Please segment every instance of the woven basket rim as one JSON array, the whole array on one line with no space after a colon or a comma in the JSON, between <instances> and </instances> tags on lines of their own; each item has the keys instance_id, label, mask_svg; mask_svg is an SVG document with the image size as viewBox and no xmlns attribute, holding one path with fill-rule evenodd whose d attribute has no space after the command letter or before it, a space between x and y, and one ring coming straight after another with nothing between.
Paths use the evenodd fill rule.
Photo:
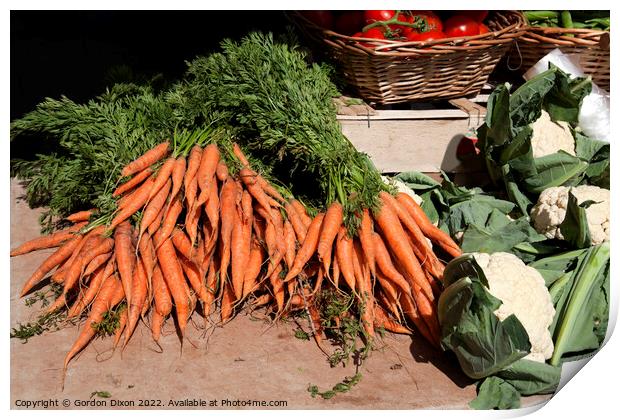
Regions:
<instances>
[{"instance_id":1,"label":"woven basket rim","mask_svg":"<svg viewBox=\"0 0 620 420\"><path fill-rule=\"evenodd\" d=\"M517 21L496 31L491 31L485 34L465 37L457 37L428 41L405 41L381 40L366 38L355 38L322 28L310 21L299 12L292 12L294 16L315 32L320 33L324 41L333 48L363 55L383 57L405 57L423 54L447 54L469 50L476 51L482 49L494 47L512 42L523 35L526 22L522 13L518 11L493 11L496 15L510 16ZM377 46L373 48L369 48L363 45L358 41L371 42Z\"/></svg>"},{"instance_id":2,"label":"woven basket rim","mask_svg":"<svg viewBox=\"0 0 620 420\"><path fill-rule=\"evenodd\" d=\"M602 37L610 35L609 31L582 28L553 28L530 26L525 26L524 32L519 41L535 44L547 43L561 46L588 47L594 47L599 45Z\"/></svg>"}]
</instances>

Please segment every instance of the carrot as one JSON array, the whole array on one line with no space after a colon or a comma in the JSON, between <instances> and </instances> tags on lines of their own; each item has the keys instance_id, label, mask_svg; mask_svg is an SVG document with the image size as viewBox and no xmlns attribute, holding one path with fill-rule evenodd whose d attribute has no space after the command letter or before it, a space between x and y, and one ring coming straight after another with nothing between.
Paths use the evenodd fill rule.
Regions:
<instances>
[{"instance_id":1,"label":"carrot","mask_svg":"<svg viewBox=\"0 0 620 420\"><path fill-rule=\"evenodd\" d=\"M252 301L252 305L254 308L268 304L271 300L271 295L267 294L265 294L256 298Z\"/></svg>"},{"instance_id":2,"label":"carrot","mask_svg":"<svg viewBox=\"0 0 620 420\"><path fill-rule=\"evenodd\" d=\"M166 141L157 145L124 167L121 172L121 177L126 177L134 174L141 171L155 163L164 157L168 155L169 142Z\"/></svg>"},{"instance_id":3,"label":"carrot","mask_svg":"<svg viewBox=\"0 0 620 420\"><path fill-rule=\"evenodd\" d=\"M262 187L256 182L255 177L256 176L255 172L246 167L245 167L240 170L239 175L247 190L258 203L262 207L267 210L271 209L271 207L282 207L278 203L269 198Z\"/></svg>"},{"instance_id":4,"label":"carrot","mask_svg":"<svg viewBox=\"0 0 620 420\"><path fill-rule=\"evenodd\" d=\"M235 296L231 285L227 283L222 283L223 291L223 295L221 301L221 320L223 324L230 319L233 314L233 303L235 299Z\"/></svg>"},{"instance_id":5,"label":"carrot","mask_svg":"<svg viewBox=\"0 0 620 420\"><path fill-rule=\"evenodd\" d=\"M235 222L235 215L237 211L237 204L240 199L241 193L237 185L232 178L228 178L222 187L220 200L221 204L221 215L220 238L221 247L220 250L220 277L223 283L228 277L228 268L230 260L230 251L233 229Z\"/></svg>"},{"instance_id":6,"label":"carrot","mask_svg":"<svg viewBox=\"0 0 620 420\"><path fill-rule=\"evenodd\" d=\"M256 180L266 193L277 200L284 203L286 201L275 188L268 183L260 174L256 174ZM234 155L238 158L242 165L249 168L249 162L247 158L243 153L237 143L233 143L233 151Z\"/></svg>"},{"instance_id":7,"label":"carrot","mask_svg":"<svg viewBox=\"0 0 620 420\"><path fill-rule=\"evenodd\" d=\"M93 213L97 210L96 209L92 209L90 210L86 210L77 212L65 217L65 219L73 223L88 221Z\"/></svg>"},{"instance_id":8,"label":"carrot","mask_svg":"<svg viewBox=\"0 0 620 420\"><path fill-rule=\"evenodd\" d=\"M202 148L198 145L192 146L192 148L187 159L186 171L184 177L184 191L185 197L187 201L190 205L194 202L197 190L197 181L195 177L200 165L200 163L202 156Z\"/></svg>"},{"instance_id":9,"label":"carrot","mask_svg":"<svg viewBox=\"0 0 620 420\"><path fill-rule=\"evenodd\" d=\"M155 250L152 241L150 234L145 233L140 240L138 246L142 262L146 275L147 280L150 285L153 273L156 262Z\"/></svg>"},{"instance_id":10,"label":"carrot","mask_svg":"<svg viewBox=\"0 0 620 420\"><path fill-rule=\"evenodd\" d=\"M176 197L180 190L183 185L184 178L186 170L187 163L185 157L181 156L176 159L171 175L172 185L171 197Z\"/></svg>"},{"instance_id":11,"label":"carrot","mask_svg":"<svg viewBox=\"0 0 620 420\"><path fill-rule=\"evenodd\" d=\"M215 144L210 144L204 148L199 168L196 174L198 186L200 193L198 199L190 208L191 213L198 210L196 209L205 203L210 195L210 189L216 187L216 180L215 175L220 158L220 152Z\"/></svg>"},{"instance_id":12,"label":"carrot","mask_svg":"<svg viewBox=\"0 0 620 420\"><path fill-rule=\"evenodd\" d=\"M345 226L341 226L338 235L336 245L336 255L338 262L339 271L347 284L352 291L356 291L356 280L354 270L354 266L352 261L354 252L352 239L348 237Z\"/></svg>"},{"instance_id":13,"label":"carrot","mask_svg":"<svg viewBox=\"0 0 620 420\"><path fill-rule=\"evenodd\" d=\"M284 281L287 282L296 277L301 271L306 263L310 260L317 248L322 225L325 215L324 213L319 213L313 220L310 226L309 226L305 241L303 243L297 253L295 260Z\"/></svg>"},{"instance_id":14,"label":"carrot","mask_svg":"<svg viewBox=\"0 0 620 420\"><path fill-rule=\"evenodd\" d=\"M252 209L252 201L251 197L247 191L243 191L241 201L241 212L237 211L234 214L234 223L231 235L231 261L232 283L234 293L237 300L241 299L243 295L244 281L244 274L251 250L251 229L253 216Z\"/></svg>"},{"instance_id":15,"label":"carrot","mask_svg":"<svg viewBox=\"0 0 620 420\"><path fill-rule=\"evenodd\" d=\"M198 224L200 217L200 212L198 211L199 207L193 212L188 211L186 214L185 228L191 243L195 243L198 232Z\"/></svg>"},{"instance_id":16,"label":"carrot","mask_svg":"<svg viewBox=\"0 0 620 420\"><path fill-rule=\"evenodd\" d=\"M396 317L399 322L401 322L401 310L398 301L399 297L395 300L391 298L387 297L383 290L379 290L374 293L376 301L381 306L387 311L391 312L392 315Z\"/></svg>"},{"instance_id":17,"label":"carrot","mask_svg":"<svg viewBox=\"0 0 620 420\"><path fill-rule=\"evenodd\" d=\"M295 234L294 229L288 219L284 221L284 233L285 253L284 257L288 268L292 267L295 259L296 249L296 238Z\"/></svg>"},{"instance_id":18,"label":"carrot","mask_svg":"<svg viewBox=\"0 0 620 420\"><path fill-rule=\"evenodd\" d=\"M154 305L154 310L165 317L169 315L172 310L172 298L168 287L165 281L161 270L159 264L156 264L153 271L152 285L153 289Z\"/></svg>"},{"instance_id":19,"label":"carrot","mask_svg":"<svg viewBox=\"0 0 620 420\"><path fill-rule=\"evenodd\" d=\"M377 326L383 328L387 331L400 334L411 334L411 330L392 320L388 316L385 312L380 305L375 305L375 314Z\"/></svg>"},{"instance_id":20,"label":"carrot","mask_svg":"<svg viewBox=\"0 0 620 420\"><path fill-rule=\"evenodd\" d=\"M171 179L172 172L176 164L176 158L170 157L165 160L155 176L155 178L150 190L147 202L148 203L157 195L159 194L160 190L170 182L171 182L170 177Z\"/></svg>"},{"instance_id":21,"label":"carrot","mask_svg":"<svg viewBox=\"0 0 620 420\"><path fill-rule=\"evenodd\" d=\"M191 261L193 260L193 253L194 249L189 239L185 234L185 233L178 228L175 228L171 236L172 243L178 252L187 259Z\"/></svg>"},{"instance_id":22,"label":"carrot","mask_svg":"<svg viewBox=\"0 0 620 420\"><path fill-rule=\"evenodd\" d=\"M210 197L209 198L205 205L205 212L210 225L210 235L205 237L205 253L209 254L216 244L219 231L220 211L220 200L217 188L212 188Z\"/></svg>"},{"instance_id":23,"label":"carrot","mask_svg":"<svg viewBox=\"0 0 620 420\"><path fill-rule=\"evenodd\" d=\"M208 316L211 310L211 306L215 299L215 296L217 292L217 268L215 263L216 262L212 261L208 264L208 268L206 280L206 284L207 298L203 305L205 307L203 308L205 317Z\"/></svg>"},{"instance_id":24,"label":"carrot","mask_svg":"<svg viewBox=\"0 0 620 420\"><path fill-rule=\"evenodd\" d=\"M83 293L79 299L75 302L69 310L67 316L69 318L79 316L82 312L95 298L99 292L102 284L106 279L112 275L113 263L109 261L105 268L101 268L97 269L91 278L89 286L85 293Z\"/></svg>"},{"instance_id":25,"label":"carrot","mask_svg":"<svg viewBox=\"0 0 620 420\"><path fill-rule=\"evenodd\" d=\"M392 282L402 289L405 293L410 294L411 292L411 287L404 277L402 275L394 266L389 253L384 243L379 234L373 233L374 246L376 263L380 271Z\"/></svg>"},{"instance_id":26,"label":"carrot","mask_svg":"<svg viewBox=\"0 0 620 420\"><path fill-rule=\"evenodd\" d=\"M200 271L196 264L188 260L183 256L179 256L179 261L184 273L190 284L192 288L196 293L200 301L204 303L204 302L208 301L207 292L205 285L202 281Z\"/></svg>"},{"instance_id":27,"label":"carrot","mask_svg":"<svg viewBox=\"0 0 620 420\"><path fill-rule=\"evenodd\" d=\"M281 266L279 263L275 270L274 269L269 277L270 283L272 287L274 297L276 301L278 309L278 312L282 312L284 308L284 290L282 278L280 277L281 271Z\"/></svg>"},{"instance_id":28,"label":"carrot","mask_svg":"<svg viewBox=\"0 0 620 420\"><path fill-rule=\"evenodd\" d=\"M72 239L76 236L76 232L87 224L83 222L70 227L47 236L42 236L26 242L11 251L10 255L11 257L24 254L38 250L50 248L58 246L68 240Z\"/></svg>"},{"instance_id":29,"label":"carrot","mask_svg":"<svg viewBox=\"0 0 620 420\"><path fill-rule=\"evenodd\" d=\"M147 279L145 270L142 262L138 259L134 272L132 286L132 299L128 306L127 331L126 329L123 348L125 348L135 329L147 297Z\"/></svg>"},{"instance_id":30,"label":"carrot","mask_svg":"<svg viewBox=\"0 0 620 420\"><path fill-rule=\"evenodd\" d=\"M150 225L148 226L146 231L152 236L161 228L163 220L165 216L165 209L163 206L158 213L156 217Z\"/></svg>"},{"instance_id":31,"label":"carrot","mask_svg":"<svg viewBox=\"0 0 620 420\"><path fill-rule=\"evenodd\" d=\"M384 274L379 272L376 278L377 278L382 289L385 293L387 298L391 301L398 302L398 293L396 289L392 283L388 279Z\"/></svg>"},{"instance_id":32,"label":"carrot","mask_svg":"<svg viewBox=\"0 0 620 420\"><path fill-rule=\"evenodd\" d=\"M107 253L98 255L89 262L86 266L83 273L83 277L86 277L93 273L95 270L107 262L111 256L112 252Z\"/></svg>"},{"instance_id":33,"label":"carrot","mask_svg":"<svg viewBox=\"0 0 620 420\"><path fill-rule=\"evenodd\" d=\"M375 302L373 297L369 271L365 262L360 242L354 239L353 244L354 251L352 259L356 281L356 285L362 304L361 320L365 331L370 337L374 337L374 310Z\"/></svg>"},{"instance_id":34,"label":"carrot","mask_svg":"<svg viewBox=\"0 0 620 420\"><path fill-rule=\"evenodd\" d=\"M302 244L304 240L307 233L307 227L302 220L294 206L290 203L287 203L285 207L287 214L288 219L291 224L293 228L298 242Z\"/></svg>"},{"instance_id":35,"label":"carrot","mask_svg":"<svg viewBox=\"0 0 620 420\"><path fill-rule=\"evenodd\" d=\"M336 288L338 288L339 281L340 275L340 271L338 259L337 257L333 259L332 268L332 280ZM336 240L336 245L338 242L338 237Z\"/></svg>"},{"instance_id":36,"label":"carrot","mask_svg":"<svg viewBox=\"0 0 620 420\"><path fill-rule=\"evenodd\" d=\"M124 298L123 290L119 281L114 277L109 277L102 287L99 294L93 303L89 315L81 332L77 339L72 346L65 358L63 371L65 372L71 359L84 348L95 335L96 331L93 325L102 321L105 313L120 302Z\"/></svg>"},{"instance_id":37,"label":"carrot","mask_svg":"<svg viewBox=\"0 0 620 420\"><path fill-rule=\"evenodd\" d=\"M182 268L178 260L175 249L170 239L165 239L157 250L157 254L160 268L175 305L181 337L183 336L190 314L190 298L184 276L183 275Z\"/></svg>"},{"instance_id":38,"label":"carrot","mask_svg":"<svg viewBox=\"0 0 620 420\"><path fill-rule=\"evenodd\" d=\"M359 238L372 275L376 277L375 249L374 248L373 231L372 220L368 209L363 209L360 227L358 233Z\"/></svg>"},{"instance_id":39,"label":"carrot","mask_svg":"<svg viewBox=\"0 0 620 420\"><path fill-rule=\"evenodd\" d=\"M138 190L137 190L131 195L132 199L125 204L124 206L120 207L118 212L110 224L109 229L112 230L133 215L145 205L149 197L150 189L154 183L152 177L146 180Z\"/></svg>"},{"instance_id":40,"label":"carrot","mask_svg":"<svg viewBox=\"0 0 620 420\"><path fill-rule=\"evenodd\" d=\"M172 200L165 216L161 225L161 237L165 238L169 237L172 233L177 222L179 216L183 210L183 204L180 198L177 196L172 199Z\"/></svg>"},{"instance_id":41,"label":"carrot","mask_svg":"<svg viewBox=\"0 0 620 420\"><path fill-rule=\"evenodd\" d=\"M76 283L79 279L82 272L87 263L99 255L110 252L114 247L114 239L109 238L94 237L93 246L91 249L85 245L85 247L65 275L64 284L64 293L66 294Z\"/></svg>"},{"instance_id":42,"label":"carrot","mask_svg":"<svg viewBox=\"0 0 620 420\"><path fill-rule=\"evenodd\" d=\"M293 198L290 202L290 203L297 212L307 229L309 227L312 220L308 215L305 208L298 200L294 199Z\"/></svg>"},{"instance_id":43,"label":"carrot","mask_svg":"<svg viewBox=\"0 0 620 420\"><path fill-rule=\"evenodd\" d=\"M151 167L147 167L138 173L132 178L126 182L122 184L116 188L112 195L113 197L117 197L132 189L138 185L142 182L147 178L152 175L154 171Z\"/></svg>"},{"instance_id":44,"label":"carrot","mask_svg":"<svg viewBox=\"0 0 620 420\"><path fill-rule=\"evenodd\" d=\"M216 171L216 176L218 180L222 182L226 180L228 178L229 174L228 168L224 160L220 160L217 166Z\"/></svg>"},{"instance_id":45,"label":"carrot","mask_svg":"<svg viewBox=\"0 0 620 420\"><path fill-rule=\"evenodd\" d=\"M169 178L155 195L150 200L143 213L139 231L139 237L141 237L151 223L155 221L158 216L163 209L170 192L172 183ZM163 212L162 217L163 219Z\"/></svg>"},{"instance_id":46,"label":"carrot","mask_svg":"<svg viewBox=\"0 0 620 420\"><path fill-rule=\"evenodd\" d=\"M448 234L432 224L420 206L408 195L400 192L397 196L397 200L406 210L409 213L420 228L424 235L430 239L434 243L439 246L450 255L453 257L459 257L462 253L459 247Z\"/></svg>"},{"instance_id":47,"label":"carrot","mask_svg":"<svg viewBox=\"0 0 620 420\"><path fill-rule=\"evenodd\" d=\"M152 311L151 320L151 329L152 337L155 342L158 342L161 335L161 330L163 326L164 320L165 322L165 317L157 311Z\"/></svg>"},{"instance_id":48,"label":"carrot","mask_svg":"<svg viewBox=\"0 0 620 420\"><path fill-rule=\"evenodd\" d=\"M115 332L113 344L113 348L116 348L119 342L121 337L124 330L127 325L128 317L128 312L127 307L123 307L119 315L119 325L116 330Z\"/></svg>"},{"instance_id":49,"label":"carrot","mask_svg":"<svg viewBox=\"0 0 620 420\"><path fill-rule=\"evenodd\" d=\"M59 310L67 305L66 296L65 294L61 294L49 307L47 307L44 313L46 315L51 314Z\"/></svg>"},{"instance_id":50,"label":"carrot","mask_svg":"<svg viewBox=\"0 0 620 420\"><path fill-rule=\"evenodd\" d=\"M253 240L251 244L251 249L244 275L243 286L243 293L242 297L244 298L255 290L257 286L257 279L259 275L265 258L263 249L256 240Z\"/></svg>"},{"instance_id":51,"label":"carrot","mask_svg":"<svg viewBox=\"0 0 620 420\"><path fill-rule=\"evenodd\" d=\"M386 202L382 199L382 205L379 211L375 214L375 218L382 231L388 245L395 256L397 261L403 266L405 277L406 279L419 285L424 291L428 297L432 299L432 290L427 281L421 266L408 242L408 238L399 220L397 215Z\"/></svg>"},{"instance_id":52,"label":"carrot","mask_svg":"<svg viewBox=\"0 0 620 420\"><path fill-rule=\"evenodd\" d=\"M325 215L321 229L317 250L318 259L323 263L324 270L327 272L331 264L331 255L334 241L343 222L343 209L341 204L337 202L333 202L329 207Z\"/></svg>"},{"instance_id":53,"label":"carrot","mask_svg":"<svg viewBox=\"0 0 620 420\"><path fill-rule=\"evenodd\" d=\"M235 142L234 144L233 142L233 154L239 159L240 163L244 166L249 166L249 161L245 155L242 151L239 145Z\"/></svg>"},{"instance_id":54,"label":"carrot","mask_svg":"<svg viewBox=\"0 0 620 420\"><path fill-rule=\"evenodd\" d=\"M310 319L313 325L313 335L319 347L322 339L323 328L319 312L315 305L308 306L308 310L310 317Z\"/></svg>"},{"instance_id":55,"label":"carrot","mask_svg":"<svg viewBox=\"0 0 620 420\"><path fill-rule=\"evenodd\" d=\"M67 260L73 252L81 240L81 236L77 236L63 245L45 260L32 274L25 283L20 294L20 298L25 295L36 285L55 267Z\"/></svg>"},{"instance_id":56,"label":"carrot","mask_svg":"<svg viewBox=\"0 0 620 420\"><path fill-rule=\"evenodd\" d=\"M132 227L128 222L124 222L119 225L115 231L114 240L115 245L114 248L118 270L128 304L131 303L131 287L134 268L136 259L132 250Z\"/></svg>"},{"instance_id":57,"label":"carrot","mask_svg":"<svg viewBox=\"0 0 620 420\"><path fill-rule=\"evenodd\" d=\"M86 243L88 243L91 238L95 236L100 235L105 232L105 226L98 226L87 233L83 236L81 238L70 257L63 263L51 277L51 280L56 283L63 283L67 272L81 252Z\"/></svg>"}]
</instances>

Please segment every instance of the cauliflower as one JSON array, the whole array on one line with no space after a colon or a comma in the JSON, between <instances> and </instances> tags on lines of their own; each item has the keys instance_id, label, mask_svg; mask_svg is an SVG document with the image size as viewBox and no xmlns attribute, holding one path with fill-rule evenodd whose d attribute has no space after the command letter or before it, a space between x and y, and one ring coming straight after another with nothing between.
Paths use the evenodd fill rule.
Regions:
<instances>
[{"instance_id":1,"label":"cauliflower","mask_svg":"<svg viewBox=\"0 0 620 420\"><path fill-rule=\"evenodd\" d=\"M559 150L563 150L575 157L575 142L568 123L561 121L553 122L549 114L543 109L542 114L531 126L533 131L531 141L534 158L545 156L558 152Z\"/></svg>"},{"instance_id":2,"label":"cauliflower","mask_svg":"<svg viewBox=\"0 0 620 420\"><path fill-rule=\"evenodd\" d=\"M381 176L382 180L385 184L394 186L399 191L407 194L412 197L415 202L419 205L423 204L422 203L423 199L419 196L406 184L399 180L394 178L389 178L385 176Z\"/></svg>"},{"instance_id":3,"label":"cauliflower","mask_svg":"<svg viewBox=\"0 0 620 420\"><path fill-rule=\"evenodd\" d=\"M535 361L542 362L552 357L554 347L549 328L556 313L549 293L542 276L536 269L526 266L519 258L512 254L503 252L498 252L493 254L477 253L472 254L478 264L483 270L489 284L489 292L494 296L502 301L501 306L493 313L502 321L512 314L518 318L528 334L531 346L531 352L524 358Z\"/></svg>"},{"instance_id":4,"label":"cauliflower","mask_svg":"<svg viewBox=\"0 0 620 420\"><path fill-rule=\"evenodd\" d=\"M580 205L583 201L591 200L596 202L586 209L586 216L592 244L597 245L610 239L609 219L610 207L610 191L596 186L583 185L576 187L552 187L545 190L540 194L537 204L532 208L531 215L535 229L549 238L564 239L560 229L560 224L564 221L568 204L569 190L574 195Z\"/></svg>"}]
</instances>

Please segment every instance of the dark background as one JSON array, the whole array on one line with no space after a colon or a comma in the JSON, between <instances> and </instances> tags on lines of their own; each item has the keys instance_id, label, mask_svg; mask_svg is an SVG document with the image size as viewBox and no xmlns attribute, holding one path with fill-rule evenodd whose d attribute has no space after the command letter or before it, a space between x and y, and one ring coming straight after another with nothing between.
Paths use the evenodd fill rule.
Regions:
<instances>
[{"instance_id":1,"label":"dark background","mask_svg":"<svg viewBox=\"0 0 620 420\"><path fill-rule=\"evenodd\" d=\"M220 41L228 37L238 38L252 30L283 31L288 22L283 12L279 11L11 11L10 63L11 103L10 116L12 120L31 110L45 97L57 98L62 94L80 103L100 93L119 73L128 74L150 76L161 73L167 78L180 78L185 70L185 61L217 49Z\"/></svg>"}]
</instances>

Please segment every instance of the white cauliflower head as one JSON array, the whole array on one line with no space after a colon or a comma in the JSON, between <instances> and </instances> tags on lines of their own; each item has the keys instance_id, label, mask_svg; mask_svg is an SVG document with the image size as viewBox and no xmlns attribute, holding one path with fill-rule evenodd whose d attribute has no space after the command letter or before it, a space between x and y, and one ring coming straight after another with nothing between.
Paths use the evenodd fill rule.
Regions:
<instances>
[{"instance_id":1,"label":"white cauliflower head","mask_svg":"<svg viewBox=\"0 0 620 420\"><path fill-rule=\"evenodd\" d=\"M494 296L502 301L501 306L493 313L502 321L512 314L518 318L528 334L531 346L531 352L524 358L535 361L542 362L552 357L554 347L549 327L553 321L555 310L543 277L537 270L524 264L519 258L512 254L503 252L498 252L493 254L479 253L473 253L474 258L484 272L489 284L489 292Z\"/></svg>"},{"instance_id":2,"label":"white cauliflower head","mask_svg":"<svg viewBox=\"0 0 620 420\"><path fill-rule=\"evenodd\" d=\"M389 178L385 176L381 176L382 180L385 184L394 186L398 191L407 194L412 197L415 202L420 206L424 200L412 190L408 185L401 181L397 179L393 178Z\"/></svg>"},{"instance_id":3,"label":"white cauliflower head","mask_svg":"<svg viewBox=\"0 0 620 420\"><path fill-rule=\"evenodd\" d=\"M559 226L565 219L570 190L580 204L591 199L596 203L585 209L592 244L595 245L610 240L610 234L609 224L610 218L610 191L596 186L583 185L576 187L551 187L541 192L536 205L532 208L531 215L535 230L549 238L564 239Z\"/></svg>"},{"instance_id":4,"label":"white cauliflower head","mask_svg":"<svg viewBox=\"0 0 620 420\"><path fill-rule=\"evenodd\" d=\"M543 109L541 115L531 126L533 131L531 141L534 159L536 158L552 154L562 150L574 156L576 154L575 149L575 142L568 123L561 121L553 122L549 114Z\"/></svg>"}]
</instances>

